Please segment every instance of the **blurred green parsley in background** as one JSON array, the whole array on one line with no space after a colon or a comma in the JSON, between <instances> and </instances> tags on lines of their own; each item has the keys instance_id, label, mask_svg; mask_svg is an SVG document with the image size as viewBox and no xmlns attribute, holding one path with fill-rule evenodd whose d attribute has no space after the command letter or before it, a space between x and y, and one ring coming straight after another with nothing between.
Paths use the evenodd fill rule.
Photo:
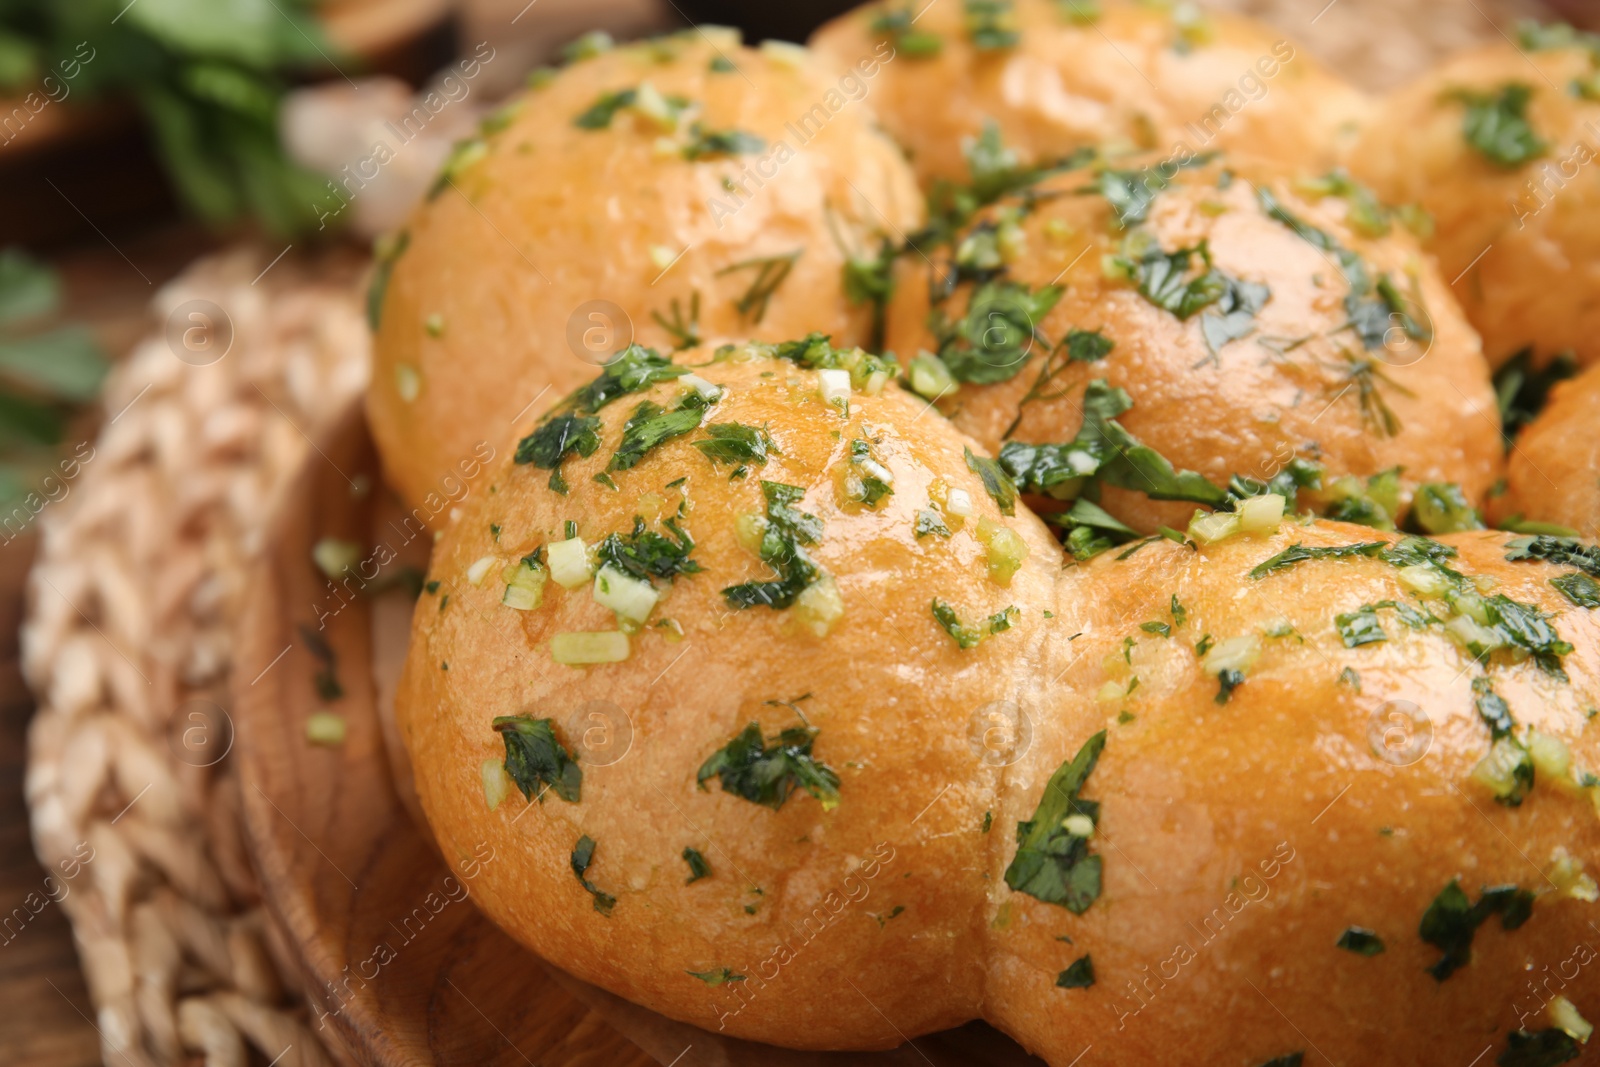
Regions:
<instances>
[{"instance_id":1,"label":"blurred green parsley in background","mask_svg":"<svg viewBox=\"0 0 1600 1067\"><path fill-rule=\"evenodd\" d=\"M60 302L60 285L54 273L16 249L0 250L0 509L9 514L52 470L57 449L65 437L73 409L95 398L108 366L91 333L83 326L50 324ZM4 532L6 541L18 531L7 525Z\"/></svg>"},{"instance_id":2,"label":"blurred green parsley in background","mask_svg":"<svg viewBox=\"0 0 1600 1067\"><path fill-rule=\"evenodd\" d=\"M181 200L202 219L215 224L252 216L273 233L291 234L316 221L313 206L323 194L326 179L290 162L278 136L278 109L290 75L334 65L333 48L310 13L314 0L0 0L0 94L18 96L39 90L47 76L62 80L62 62L78 61L63 107L112 97L133 102L149 123L155 147Z\"/></svg>"}]
</instances>

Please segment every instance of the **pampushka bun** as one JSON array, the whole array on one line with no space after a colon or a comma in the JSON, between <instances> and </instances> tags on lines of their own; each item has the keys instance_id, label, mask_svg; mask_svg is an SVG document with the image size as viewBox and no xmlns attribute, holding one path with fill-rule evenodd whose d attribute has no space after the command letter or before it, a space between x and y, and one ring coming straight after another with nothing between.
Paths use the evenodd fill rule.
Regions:
<instances>
[{"instance_id":1,"label":"pampushka bun","mask_svg":"<svg viewBox=\"0 0 1600 1067\"><path fill-rule=\"evenodd\" d=\"M489 118L482 135L461 145L431 194L387 248L374 289L375 365L367 412L390 479L414 505L483 439L497 448L514 436L513 420L538 410L591 376L598 365L632 340L664 348L736 336L779 340L822 329L843 343L868 342L876 314L871 299L848 283L846 264L876 259L882 238L916 228L922 218L922 202L899 150L876 129L854 89L875 58L844 74L820 65L798 46L739 47L737 34L713 29L622 47L570 65Z\"/></svg>"}]
</instances>

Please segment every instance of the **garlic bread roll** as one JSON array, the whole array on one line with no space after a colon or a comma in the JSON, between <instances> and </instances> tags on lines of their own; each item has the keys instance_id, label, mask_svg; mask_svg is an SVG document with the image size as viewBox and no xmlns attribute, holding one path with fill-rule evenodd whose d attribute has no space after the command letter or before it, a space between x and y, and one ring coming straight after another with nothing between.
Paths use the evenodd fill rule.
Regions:
<instances>
[{"instance_id":1,"label":"garlic bread roll","mask_svg":"<svg viewBox=\"0 0 1600 1067\"><path fill-rule=\"evenodd\" d=\"M486 120L481 135L458 146L429 198L381 253L370 306L378 338L368 414L391 482L416 506L481 439L497 447L514 439L512 421L519 413L537 411L593 375L597 366L632 341L666 348L731 337L782 340L819 328L843 344L868 341L876 312L863 292L846 286L846 264L876 255L880 235L916 228L924 207L899 150L872 124L857 88L873 60L846 74L818 65L798 46L739 47L736 33L712 29L630 45L580 61L550 76Z\"/></svg>"},{"instance_id":2,"label":"garlic bread roll","mask_svg":"<svg viewBox=\"0 0 1600 1067\"><path fill-rule=\"evenodd\" d=\"M1367 107L1365 98L1304 51L1263 24L1186 4L1159 6L1120 0L985 0L930 4L892 0L863 6L828 23L812 37L813 48L844 66L894 49L871 84L871 101L890 133L905 147L923 185L968 177L963 148L992 121L1022 164L1033 165L1060 158L1085 145L1108 144L1167 152L1242 149L1299 165L1330 163L1341 132L1352 130Z\"/></svg>"},{"instance_id":3,"label":"garlic bread roll","mask_svg":"<svg viewBox=\"0 0 1600 1067\"><path fill-rule=\"evenodd\" d=\"M1583 572L1560 556L1503 533L1477 532L1424 542L1323 521L1195 548L1158 539L1125 561L1112 552L1063 573L1059 599L1081 637L1053 646L1060 714L1037 729L1027 758L1008 769L995 826L1009 835L1017 820L1037 820L1061 767L1099 749L1090 772L1074 776L1060 832L1029 834L991 890L991 939L985 1015L1056 1067L1083 1055L1111 1067L1170 1062L1216 1065L1473 1062L1560 1062L1497 1057L1513 1047L1576 1051L1600 1005L1593 969L1600 823L1591 771L1600 766L1600 613L1575 606L1552 581ZM1091 861L1104 888L1080 912L1050 900L1053 885L1079 885ZM1041 863L1037 852L1083 833L1079 853ZM1589 549L1580 562L1600 566L1600 549Z\"/></svg>"},{"instance_id":4,"label":"garlic bread roll","mask_svg":"<svg viewBox=\"0 0 1600 1067\"><path fill-rule=\"evenodd\" d=\"M653 1010L717 1031L800 1048L882 1048L974 1017L983 980L984 894L994 836L984 832L1006 751L986 735L1026 710L1037 720L1048 691L1041 656L1052 619L1059 548L1033 515L991 497L963 439L894 384L877 358L810 338L792 345L692 349L676 363L633 349L547 417L438 544L416 618L397 710L425 811L445 856L487 840L498 857L475 884L477 903L511 935L563 969Z\"/></svg>"},{"instance_id":5,"label":"garlic bread roll","mask_svg":"<svg viewBox=\"0 0 1600 1067\"><path fill-rule=\"evenodd\" d=\"M1388 199L1418 202L1432 214L1436 225L1429 247L1483 341L1486 354L1495 366L1530 346L1538 363L1571 349L1585 366L1600 359L1600 305L1592 296L1600 284L1600 182L1595 168L1600 146L1599 67L1592 49L1572 43L1570 30L1523 28L1521 49L1499 43L1452 58L1387 98L1350 153L1349 167Z\"/></svg>"},{"instance_id":6,"label":"garlic bread roll","mask_svg":"<svg viewBox=\"0 0 1600 1067\"><path fill-rule=\"evenodd\" d=\"M1520 434L1507 460L1506 491L1491 501L1493 514L1497 520L1517 519L1566 527L1589 540L1600 539L1600 435L1595 432L1596 411L1600 411L1600 366L1590 367L1573 380L1555 383L1547 405Z\"/></svg>"},{"instance_id":7,"label":"garlic bread roll","mask_svg":"<svg viewBox=\"0 0 1600 1067\"><path fill-rule=\"evenodd\" d=\"M1196 505L1218 506L1233 475L1262 481L1293 475L1287 493L1324 513L1394 528L1419 484L1455 483L1471 506L1480 506L1501 464L1498 411L1479 343L1431 262L1388 209L1339 171L1306 180L1270 164L1240 158L1176 161L1142 156L1091 163L1057 173L981 211L939 252L902 258L885 344L910 360L911 383L987 448L1015 453L1014 473L1029 492L1071 501L1101 483L1103 506L1137 531L1183 526ZM1111 440L1098 429L1111 420L1170 467L1165 474L1095 463L1063 451L1074 440L1091 452Z\"/></svg>"}]
</instances>

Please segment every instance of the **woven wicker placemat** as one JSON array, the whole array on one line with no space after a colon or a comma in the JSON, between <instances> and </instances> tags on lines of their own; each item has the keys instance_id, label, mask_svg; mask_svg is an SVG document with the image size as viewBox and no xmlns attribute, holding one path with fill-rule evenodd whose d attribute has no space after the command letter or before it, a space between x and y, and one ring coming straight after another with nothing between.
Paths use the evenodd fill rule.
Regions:
<instances>
[{"instance_id":1,"label":"woven wicker placemat","mask_svg":"<svg viewBox=\"0 0 1600 1067\"><path fill-rule=\"evenodd\" d=\"M243 597L245 568L285 480L311 448L320 427L366 384L370 344L357 293L363 258L344 251L268 265L271 253L242 248L199 261L158 293L152 305L159 328L114 370L106 388L100 439L80 451L68 495L40 514L41 548L28 585L28 620L22 632L24 671L41 704L30 728L26 794L36 850L44 867L72 889L59 901L71 920L107 1064L166 1067L203 1058L208 1067L245 1067L248 1045L279 1067L327 1064L330 1059L305 1025L302 992L272 962L256 884L240 839L238 785L227 758L233 735L227 712L231 622Z\"/></svg>"}]
</instances>

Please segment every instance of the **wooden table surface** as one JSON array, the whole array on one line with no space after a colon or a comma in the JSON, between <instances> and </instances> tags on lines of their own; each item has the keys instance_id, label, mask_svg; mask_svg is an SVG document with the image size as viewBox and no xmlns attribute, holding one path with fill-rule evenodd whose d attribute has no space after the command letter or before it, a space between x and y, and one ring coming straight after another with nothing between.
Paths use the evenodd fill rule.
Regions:
<instances>
[{"instance_id":1,"label":"wooden table surface","mask_svg":"<svg viewBox=\"0 0 1600 1067\"><path fill-rule=\"evenodd\" d=\"M11 940L0 947L0 1063L44 1067L92 1067L101 1063L93 1013L65 914L53 904L39 913ZM217 241L189 227L166 227L133 236L117 235L115 248L103 240L49 256L64 278L67 316L90 324L108 352L121 355L148 329L144 311L155 289ZM7 915L31 893L43 892L45 873L34 856L23 797L27 726L35 704L23 681L19 662L18 627L22 619L22 585L37 539L31 533L0 547L0 916ZM75 430L88 439L96 430L92 418Z\"/></svg>"}]
</instances>

